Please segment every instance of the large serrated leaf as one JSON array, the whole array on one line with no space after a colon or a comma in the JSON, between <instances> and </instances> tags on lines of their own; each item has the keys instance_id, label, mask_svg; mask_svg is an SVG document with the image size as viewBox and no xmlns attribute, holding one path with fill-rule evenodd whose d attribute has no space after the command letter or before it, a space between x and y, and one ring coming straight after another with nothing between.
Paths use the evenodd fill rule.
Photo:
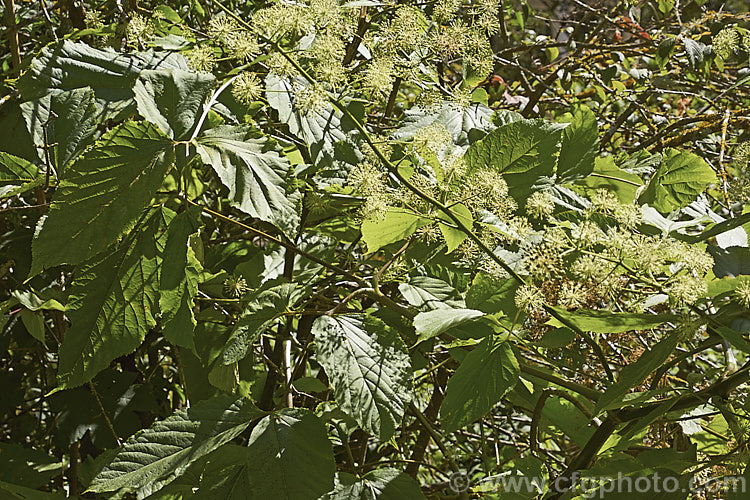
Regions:
<instances>
[{"instance_id":1,"label":"large serrated leaf","mask_svg":"<svg viewBox=\"0 0 750 500\"><path fill-rule=\"evenodd\" d=\"M412 305L423 311L435 309L444 309L461 308L465 306L464 302L456 290L445 281L427 276L415 276L410 278L408 282L399 284L398 288L406 300Z\"/></svg>"},{"instance_id":2,"label":"large serrated leaf","mask_svg":"<svg viewBox=\"0 0 750 500\"><path fill-rule=\"evenodd\" d=\"M180 475L191 463L239 435L254 420L264 414L248 400L225 395L195 403L193 407L177 411L165 420L157 422L150 427L137 433L126 441L114 456L112 461L93 479L90 490L98 493L121 490L135 491L142 497L157 491Z\"/></svg>"},{"instance_id":3,"label":"large serrated leaf","mask_svg":"<svg viewBox=\"0 0 750 500\"><path fill-rule=\"evenodd\" d=\"M133 351L139 346L149 329L156 324L154 317L158 302L158 271L166 235L166 226L175 213L163 208L153 211L141 228L109 253L100 254L81 266L71 287L67 313L71 321L71 326L67 331L59 353L58 378L61 388L71 388L89 381L99 372L108 367L113 359Z\"/></svg>"},{"instance_id":4,"label":"large serrated leaf","mask_svg":"<svg viewBox=\"0 0 750 500\"><path fill-rule=\"evenodd\" d=\"M440 407L441 425L446 432L452 432L484 416L519 380L519 366L510 346L506 342L498 343L491 337L487 337L466 356L456 372L449 380L445 399Z\"/></svg>"},{"instance_id":5,"label":"large serrated leaf","mask_svg":"<svg viewBox=\"0 0 750 500\"><path fill-rule=\"evenodd\" d=\"M22 158L28 161L37 161L41 159L38 154L38 150L29 135L27 127L20 108L20 96L8 96L0 106L0 129L3 133L0 136L0 151Z\"/></svg>"},{"instance_id":6,"label":"large serrated leaf","mask_svg":"<svg viewBox=\"0 0 750 500\"><path fill-rule=\"evenodd\" d=\"M58 176L62 174L64 167L69 163L87 146L93 141L92 137L96 127L96 108L94 92L89 88L81 88L63 92L50 94L21 104L21 109L31 137L38 149L40 158L45 158L44 147L45 143L50 146L50 159L57 172Z\"/></svg>"},{"instance_id":7,"label":"large serrated leaf","mask_svg":"<svg viewBox=\"0 0 750 500\"><path fill-rule=\"evenodd\" d=\"M398 470L387 467L373 470L364 475L361 480L349 485L340 485L331 492L323 496L320 500L417 500L425 498L418 485L410 476Z\"/></svg>"},{"instance_id":8,"label":"large serrated leaf","mask_svg":"<svg viewBox=\"0 0 750 500\"><path fill-rule=\"evenodd\" d=\"M476 275L466 295L466 307L492 314L502 312L507 316L513 318L517 312L517 308L515 304L515 294L520 285L518 281L512 278L496 278L489 274L481 272Z\"/></svg>"},{"instance_id":9,"label":"large serrated leaf","mask_svg":"<svg viewBox=\"0 0 750 500\"><path fill-rule=\"evenodd\" d=\"M641 186L642 182L639 176L625 171L619 168L616 164L612 156L595 158L595 167L593 173L584 179L579 181L580 184L592 189L607 189L613 191L617 196L621 203L626 204L632 204L634 200L637 189Z\"/></svg>"},{"instance_id":10,"label":"large serrated leaf","mask_svg":"<svg viewBox=\"0 0 750 500\"><path fill-rule=\"evenodd\" d=\"M200 217L201 211L200 207L194 207L176 216L170 224L167 233L163 260L159 275L159 308L162 313L162 332L165 338L176 345L194 349L193 333L196 325L193 310L195 297L198 291L199 276L203 269L190 245L191 236L197 233L201 226Z\"/></svg>"},{"instance_id":11,"label":"large serrated leaf","mask_svg":"<svg viewBox=\"0 0 750 500\"><path fill-rule=\"evenodd\" d=\"M377 318L360 314L335 316L321 316L315 320L313 327L318 362L323 366L333 388L335 398L343 410L352 417L367 431L377 436L383 441L392 436L412 398L412 370L408 353L404 344L397 334Z\"/></svg>"},{"instance_id":12,"label":"large serrated leaf","mask_svg":"<svg viewBox=\"0 0 750 500\"><path fill-rule=\"evenodd\" d=\"M551 177L556 167L561 145L562 131L568 124L556 124L539 120L521 120L504 125L490 132L486 137L470 146L465 155L465 159L469 173L484 169L495 171L503 176L509 187L510 194L518 201L523 201L533 190L533 186L544 177Z\"/></svg>"},{"instance_id":13,"label":"large serrated leaf","mask_svg":"<svg viewBox=\"0 0 750 500\"><path fill-rule=\"evenodd\" d=\"M646 189L639 198L639 203L647 203L662 212L666 213L684 207L695 200L698 195L711 183L716 183L716 175L712 168L700 157L690 152L673 149L667 149L663 155L661 164L649 182Z\"/></svg>"},{"instance_id":14,"label":"large serrated leaf","mask_svg":"<svg viewBox=\"0 0 750 500\"><path fill-rule=\"evenodd\" d=\"M269 145L265 139L248 138L249 127L219 126L207 131L197 139L197 150L203 162L213 168L223 183L229 190L229 198L233 205L249 215L271 223L286 231L294 231L298 225L299 219L295 205L287 195L284 186L284 180L290 169L289 161L274 151L265 148Z\"/></svg>"},{"instance_id":15,"label":"large serrated leaf","mask_svg":"<svg viewBox=\"0 0 750 500\"><path fill-rule=\"evenodd\" d=\"M335 143L346 140L346 135L341 129L341 122L340 113L331 105L327 105L321 109L305 114L295 107L295 87L299 89L307 86L307 82L301 78L297 79L294 83L270 73L266 78L266 96L270 106L278 112L280 121L287 124L291 132L306 144L311 145L316 144L318 148L311 148L319 151L323 149L330 150Z\"/></svg>"},{"instance_id":16,"label":"large serrated leaf","mask_svg":"<svg viewBox=\"0 0 750 500\"><path fill-rule=\"evenodd\" d=\"M135 83L133 90L139 113L147 120L156 125L169 137L176 140L184 140L189 138L203 109L203 105L216 82L215 77L209 73L200 73L176 69L143 70Z\"/></svg>"},{"instance_id":17,"label":"large serrated leaf","mask_svg":"<svg viewBox=\"0 0 750 500\"><path fill-rule=\"evenodd\" d=\"M120 53L110 49L104 50L93 48L84 43L66 40L45 47L32 61L29 69L18 79L18 88L26 100L37 99L51 93L91 86L94 92L102 119L121 120L133 114L135 110L132 89L134 83L140 72L145 69L166 68L189 69L185 59L181 54L164 52Z\"/></svg>"},{"instance_id":18,"label":"large serrated leaf","mask_svg":"<svg viewBox=\"0 0 750 500\"><path fill-rule=\"evenodd\" d=\"M172 163L174 154L172 144L152 124L127 122L104 135L93 147L68 168L55 193L49 214L38 229L34 239L32 249L33 261L31 275L36 274L43 269L62 264L77 264L103 250L129 230L162 183L166 174Z\"/></svg>"}]
</instances>

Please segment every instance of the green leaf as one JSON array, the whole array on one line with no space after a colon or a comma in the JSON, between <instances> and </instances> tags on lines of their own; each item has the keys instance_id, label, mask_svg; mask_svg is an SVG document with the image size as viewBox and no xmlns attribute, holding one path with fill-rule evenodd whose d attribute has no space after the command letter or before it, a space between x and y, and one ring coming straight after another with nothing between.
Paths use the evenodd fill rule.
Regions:
<instances>
[{"instance_id":1,"label":"green leaf","mask_svg":"<svg viewBox=\"0 0 750 500\"><path fill-rule=\"evenodd\" d=\"M20 312L20 316L23 323L30 335L44 345L45 345L45 327L43 314L40 312L34 312L23 308Z\"/></svg>"},{"instance_id":2,"label":"green leaf","mask_svg":"<svg viewBox=\"0 0 750 500\"><path fill-rule=\"evenodd\" d=\"M484 316L482 311L471 309L446 309L443 308L439 309L418 313L414 319L414 325L416 332L419 336L417 342L418 343L436 336L468 321Z\"/></svg>"},{"instance_id":3,"label":"green leaf","mask_svg":"<svg viewBox=\"0 0 750 500\"><path fill-rule=\"evenodd\" d=\"M152 124L128 122L109 132L67 170L55 193L49 215L38 225L32 248L33 261L31 275L60 264L76 264L102 251L130 229L160 186L172 163L174 154L172 144Z\"/></svg>"},{"instance_id":4,"label":"green leaf","mask_svg":"<svg viewBox=\"0 0 750 500\"><path fill-rule=\"evenodd\" d=\"M602 189L608 189L614 192L622 203L628 204L632 204L634 200L636 191L642 184L641 178L636 175L626 172L618 167L612 157L597 157L595 160L595 168L591 175L580 181L578 183L593 190Z\"/></svg>"},{"instance_id":5,"label":"green leaf","mask_svg":"<svg viewBox=\"0 0 750 500\"><path fill-rule=\"evenodd\" d=\"M107 368L112 360L133 351L140 345L149 329L156 325L154 317L158 301L158 272L162 251L166 238L166 226L174 214L165 207L153 211L141 227L120 244L86 262L77 270L76 277L71 286L67 314L71 322L59 351L58 379L62 388L71 388L87 382L103 369Z\"/></svg>"},{"instance_id":6,"label":"green leaf","mask_svg":"<svg viewBox=\"0 0 750 500\"><path fill-rule=\"evenodd\" d=\"M456 145L469 146L469 133L473 130L488 132L494 128L491 118L493 114L492 109L482 104L477 104L462 108L458 108L450 103L444 103L438 110L425 110L418 107L413 107L405 112L405 118L402 125L393 135L394 139L404 141L409 140L420 130L431 125L443 125L447 129Z\"/></svg>"},{"instance_id":7,"label":"green leaf","mask_svg":"<svg viewBox=\"0 0 750 500\"><path fill-rule=\"evenodd\" d=\"M560 348L569 345L576 337L576 333L568 328L556 328L545 333L541 339L535 342L536 345L547 348Z\"/></svg>"},{"instance_id":8,"label":"green leaf","mask_svg":"<svg viewBox=\"0 0 750 500\"><path fill-rule=\"evenodd\" d=\"M562 142L557 170L557 174L560 179L560 183L567 183L580 178L584 178L594 170L596 156L598 152L599 132L596 117L588 107L578 107L571 113L566 113L561 120L571 124L562 131Z\"/></svg>"},{"instance_id":9,"label":"green leaf","mask_svg":"<svg viewBox=\"0 0 750 500\"><path fill-rule=\"evenodd\" d=\"M38 174L38 168L28 160L0 151L0 184L6 184L17 185L35 180Z\"/></svg>"},{"instance_id":10,"label":"green leaf","mask_svg":"<svg viewBox=\"0 0 750 500\"><path fill-rule=\"evenodd\" d=\"M712 168L701 158L693 153L672 149L667 149L663 156L662 162L648 184L646 189L639 198L639 203L647 203L663 213L667 213L685 206L694 201L698 195L710 184L716 182L716 176Z\"/></svg>"},{"instance_id":11,"label":"green leaf","mask_svg":"<svg viewBox=\"0 0 750 500\"><path fill-rule=\"evenodd\" d=\"M604 410L620 407L625 404L623 397L633 388L639 385L672 355L679 341L679 335L675 333L668 333L654 346L643 354L633 363L627 366L621 371L618 382L610 386L602 395L597 402L595 412L597 414Z\"/></svg>"},{"instance_id":12,"label":"green leaf","mask_svg":"<svg viewBox=\"0 0 750 500\"><path fill-rule=\"evenodd\" d=\"M409 476L403 472L390 468L379 468L371 471L364 475L361 480L349 485L340 485L332 491L321 497L321 500L417 500L425 498L418 484Z\"/></svg>"},{"instance_id":13,"label":"green leaf","mask_svg":"<svg viewBox=\"0 0 750 500\"><path fill-rule=\"evenodd\" d=\"M563 308L551 307L564 321L553 318L546 323L555 327L572 326L583 331L589 331L597 333L618 333L630 331L644 330L654 328L666 322L679 321L679 316L668 314L624 313L615 313L605 310L579 310L571 312Z\"/></svg>"},{"instance_id":14,"label":"green leaf","mask_svg":"<svg viewBox=\"0 0 750 500\"><path fill-rule=\"evenodd\" d=\"M7 500L63 500L68 497L64 496L66 495L45 492L36 490L19 485L0 481L0 493L2 493L2 497Z\"/></svg>"},{"instance_id":15,"label":"green leaf","mask_svg":"<svg viewBox=\"0 0 750 500\"><path fill-rule=\"evenodd\" d=\"M285 283L261 292L252 300L248 304L240 319L236 324L222 351L220 361L221 365L230 365L243 359L254 341L284 313L299 297L305 293L304 288L299 288L293 283Z\"/></svg>"},{"instance_id":16,"label":"green leaf","mask_svg":"<svg viewBox=\"0 0 750 500\"><path fill-rule=\"evenodd\" d=\"M56 458L43 451L13 443L0 443L0 481L22 484L30 488L38 488L44 486L54 477L58 475L63 463Z\"/></svg>"},{"instance_id":17,"label":"green leaf","mask_svg":"<svg viewBox=\"0 0 750 500\"><path fill-rule=\"evenodd\" d=\"M750 275L750 249L746 247L733 246L725 249L714 245L710 245L706 248L713 257L715 262L713 272L717 278L721 278L728 277L733 278L745 275Z\"/></svg>"},{"instance_id":18,"label":"green leaf","mask_svg":"<svg viewBox=\"0 0 750 500\"><path fill-rule=\"evenodd\" d=\"M428 276L412 276L408 282L399 284L398 288L404 297L411 305L423 310L447 308L447 309L464 307L464 302L456 290L450 285L442 280Z\"/></svg>"},{"instance_id":19,"label":"green leaf","mask_svg":"<svg viewBox=\"0 0 750 500\"><path fill-rule=\"evenodd\" d=\"M368 253L372 253L389 244L400 241L410 236L420 227L429 224L430 220L408 211L396 208L390 208L382 220L364 220L361 227L362 237L368 247Z\"/></svg>"},{"instance_id":20,"label":"green leaf","mask_svg":"<svg viewBox=\"0 0 750 500\"><path fill-rule=\"evenodd\" d=\"M178 410L166 419L155 423L149 428L138 432L127 440L114 456L112 460L93 480L89 490L98 493L120 490L137 491L142 498L158 490L181 475L191 463L239 435L254 420L264 414L248 400L227 396L221 396L198 402L190 408Z\"/></svg>"},{"instance_id":21,"label":"green leaf","mask_svg":"<svg viewBox=\"0 0 750 500\"><path fill-rule=\"evenodd\" d=\"M450 225L439 223L438 225L447 245L447 254L456 249L467 237L467 234L456 227L451 218L446 214L441 212L439 218L451 224ZM465 226L471 229L474 221L470 210L464 204L458 204L448 208Z\"/></svg>"},{"instance_id":22,"label":"green leaf","mask_svg":"<svg viewBox=\"0 0 750 500\"><path fill-rule=\"evenodd\" d=\"M465 155L468 173L484 169L489 169L501 174L507 183L511 194L517 201L523 201L534 189L534 184L543 177L551 177L556 167L561 146L562 132L566 125L546 122L542 120L521 120L504 125L492 131L483 139L471 145Z\"/></svg>"},{"instance_id":23,"label":"green leaf","mask_svg":"<svg viewBox=\"0 0 750 500\"><path fill-rule=\"evenodd\" d=\"M248 462L250 481L245 498L298 500L315 500L333 488L336 468L331 444L327 436L326 428L321 420L307 409L285 409L277 413L264 417L254 429L249 439L248 450Z\"/></svg>"},{"instance_id":24,"label":"green leaf","mask_svg":"<svg viewBox=\"0 0 750 500\"><path fill-rule=\"evenodd\" d=\"M486 338L466 356L454 375L449 379L445 398L440 409L440 421L445 432L453 432L482 417L511 389L515 386L519 378L519 365L508 342L499 343L491 336Z\"/></svg>"},{"instance_id":25,"label":"green leaf","mask_svg":"<svg viewBox=\"0 0 750 500\"><path fill-rule=\"evenodd\" d=\"M176 216L168 226L163 261L159 275L159 308L162 313L162 332L165 338L173 344L195 350L193 335L196 324L193 311L194 299L198 292L199 277L203 269L190 243L193 239L200 244L197 232L202 225L200 221L201 207L194 207Z\"/></svg>"},{"instance_id":26,"label":"green leaf","mask_svg":"<svg viewBox=\"0 0 750 500\"><path fill-rule=\"evenodd\" d=\"M7 100L0 106L0 128L3 132L0 136L0 152L13 155L24 159L28 161L36 161L40 160L37 149L30 136L20 108L20 96L8 96Z\"/></svg>"},{"instance_id":27,"label":"green leaf","mask_svg":"<svg viewBox=\"0 0 750 500\"><path fill-rule=\"evenodd\" d=\"M104 50L95 49L84 43L66 40L45 47L32 61L30 67L18 80L18 89L26 100L38 99L52 92L88 87L94 91L101 115L100 119L122 120L133 114L135 110L132 89L134 83L140 72L145 69L166 68L189 69L185 59L181 54L166 52L151 52L121 53L110 49Z\"/></svg>"},{"instance_id":28,"label":"green leaf","mask_svg":"<svg viewBox=\"0 0 750 500\"><path fill-rule=\"evenodd\" d=\"M517 280L510 278L496 278L484 272L480 272L476 276L466 294L466 306L472 309L476 309L486 313L491 314L502 312L509 317L514 317L517 311L515 303L515 294L520 285Z\"/></svg>"},{"instance_id":29,"label":"green leaf","mask_svg":"<svg viewBox=\"0 0 750 500\"><path fill-rule=\"evenodd\" d=\"M49 94L38 99L21 104L21 109L27 124L30 135L37 146L40 158L45 158L44 150L42 146L46 144L53 145L50 149L50 159L59 177L67 165L92 142L96 126L96 110L95 97L93 91L86 87L58 93Z\"/></svg>"},{"instance_id":30,"label":"green leaf","mask_svg":"<svg viewBox=\"0 0 750 500\"><path fill-rule=\"evenodd\" d=\"M138 111L146 120L158 126L163 133L174 140L184 140L189 138L203 109L204 104L216 83L215 77L209 73L201 73L176 69L161 69L159 70L145 70L141 72L133 88Z\"/></svg>"},{"instance_id":31,"label":"green leaf","mask_svg":"<svg viewBox=\"0 0 750 500\"><path fill-rule=\"evenodd\" d=\"M344 412L351 415L366 431L378 436L382 442L392 436L412 398L412 370L406 346L396 333L377 318L360 314L335 316L322 316L316 319L313 325L317 360L323 367L334 390L334 396Z\"/></svg>"},{"instance_id":32,"label":"green leaf","mask_svg":"<svg viewBox=\"0 0 750 500\"><path fill-rule=\"evenodd\" d=\"M230 202L239 209L253 217L269 222L290 233L298 227L299 219L295 204L286 193L284 183L291 167L288 160L269 148L269 142L265 139L248 138L250 126L219 126L204 132L197 140L197 150L204 163L211 166L229 191Z\"/></svg>"},{"instance_id":33,"label":"green leaf","mask_svg":"<svg viewBox=\"0 0 750 500\"><path fill-rule=\"evenodd\" d=\"M683 235L682 239L691 244L705 241L713 237L721 235L750 222L750 212L749 212L736 216L719 223L709 225L704 231L697 235Z\"/></svg>"}]
</instances>

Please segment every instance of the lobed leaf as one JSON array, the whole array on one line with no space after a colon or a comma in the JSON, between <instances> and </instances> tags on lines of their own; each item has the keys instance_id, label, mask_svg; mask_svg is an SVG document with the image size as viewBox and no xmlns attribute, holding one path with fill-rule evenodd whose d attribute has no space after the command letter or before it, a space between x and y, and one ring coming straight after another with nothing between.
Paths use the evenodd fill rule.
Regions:
<instances>
[{"instance_id":1,"label":"lobed leaf","mask_svg":"<svg viewBox=\"0 0 750 500\"><path fill-rule=\"evenodd\" d=\"M170 416L131 436L116 453L111 461L92 481L90 491L100 493L121 490L138 492L141 497L157 491L180 475L191 463L231 440L245 430L252 421L262 416L263 412L248 400L225 395L198 402L190 408L178 410Z\"/></svg>"}]
</instances>

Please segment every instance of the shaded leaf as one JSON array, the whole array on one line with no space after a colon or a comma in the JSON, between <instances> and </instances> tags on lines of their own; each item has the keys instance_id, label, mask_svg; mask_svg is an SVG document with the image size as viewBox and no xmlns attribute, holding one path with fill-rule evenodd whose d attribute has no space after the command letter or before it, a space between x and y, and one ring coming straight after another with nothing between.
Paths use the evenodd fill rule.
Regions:
<instances>
[{"instance_id":1,"label":"shaded leaf","mask_svg":"<svg viewBox=\"0 0 750 500\"><path fill-rule=\"evenodd\" d=\"M33 181L37 178L38 172L38 168L32 163L22 158L4 152L0 152L0 184L4 185L16 185Z\"/></svg>"},{"instance_id":2,"label":"shaded leaf","mask_svg":"<svg viewBox=\"0 0 750 500\"><path fill-rule=\"evenodd\" d=\"M164 420L155 422L152 426L137 433L128 439L115 455L112 461L93 479L90 490L97 493L120 490L137 491L142 497L153 493L178 477L191 463L239 435L254 420L264 414L248 400L225 395L198 402L190 408L179 410Z\"/></svg>"},{"instance_id":3,"label":"shaded leaf","mask_svg":"<svg viewBox=\"0 0 750 500\"><path fill-rule=\"evenodd\" d=\"M299 288L293 283L286 283L263 291L248 303L240 319L236 324L222 351L220 361L221 365L229 365L239 361L245 357L253 342L262 334L265 329L274 324L279 317L305 292L305 288Z\"/></svg>"},{"instance_id":4,"label":"shaded leaf","mask_svg":"<svg viewBox=\"0 0 750 500\"><path fill-rule=\"evenodd\" d=\"M449 380L445 399L440 407L440 421L445 432L452 432L484 416L519 380L519 366L510 346L507 342L499 343L490 336L486 338L471 351L464 359L456 372Z\"/></svg>"},{"instance_id":5,"label":"shaded leaf","mask_svg":"<svg viewBox=\"0 0 750 500\"><path fill-rule=\"evenodd\" d=\"M323 422L307 409L285 409L277 413L267 416L254 428L249 440L248 449L248 463L250 483L245 498L299 500L315 500L333 488L336 468L332 448Z\"/></svg>"},{"instance_id":6,"label":"shaded leaf","mask_svg":"<svg viewBox=\"0 0 750 500\"><path fill-rule=\"evenodd\" d=\"M94 92L101 115L101 119L121 120L133 114L135 110L132 89L134 83L140 72L145 69L166 68L189 69L185 59L181 54L165 52L153 52L121 53L110 49L102 50L91 47L84 43L65 40L45 47L32 61L30 67L18 80L18 88L26 100L38 99L50 93L86 87L90 87Z\"/></svg>"},{"instance_id":7,"label":"shaded leaf","mask_svg":"<svg viewBox=\"0 0 750 500\"><path fill-rule=\"evenodd\" d=\"M139 113L150 122L158 126L163 133L174 140L184 140L189 138L203 109L204 104L216 82L215 77L209 73L201 73L176 69L143 70L134 84L133 90Z\"/></svg>"},{"instance_id":8,"label":"shaded leaf","mask_svg":"<svg viewBox=\"0 0 750 500\"><path fill-rule=\"evenodd\" d=\"M59 177L64 172L64 168L87 146L91 143L96 127L96 107L94 93L90 88L85 87L64 92L49 94L40 98L21 104L21 109L27 124L30 135L37 146L40 159L45 157L43 145L54 145L50 150L50 159ZM45 122L47 131L45 144Z\"/></svg>"},{"instance_id":9,"label":"shaded leaf","mask_svg":"<svg viewBox=\"0 0 750 500\"><path fill-rule=\"evenodd\" d=\"M623 398L631 389L639 385L671 356L679 342L679 334L667 334L655 345L644 353L633 363L625 367L621 372L618 381L607 389L597 402L595 413L624 405Z\"/></svg>"},{"instance_id":10,"label":"shaded leaf","mask_svg":"<svg viewBox=\"0 0 750 500\"><path fill-rule=\"evenodd\" d=\"M154 317L158 302L158 271L166 235L166 226L174 214L170 210L164 208L153 211L140 229L110 251L99 255L86 262L79 269L71 286L67 314L72 322L59 351L58 379L61 388L71 388L90 380L99 372L108 367L112 360L133 351L140 345L149 329L156 325Z\"/></svg>"},{"instance_id":11,"label":"shaded leaf","mask_svg":"<svg viewBox=\"0 0 750 500\"><path fill-rule=\"evenodd\" d=\"M320 500L417 500L425 498L418 485L412 478L403 472L390 468L379 468L371 471L364 475L361 480L349 485L340 485L335 489L323 496Z\"/></svg>"},{"instance_id":12,"label":"shaded leaf","mask_svg":"<svg viewBox=\"0 0 750 500\"><path fill-rule=\"evenodd\" d=\"M159 274L159 308L162 314L162 332L165 338L174 344L194 350L193 334L196 323L193 312L194 298L198 292L199 276L203 268L190 244L192 235L196 236L197 245L201 243L196 233L202 225L200 221L201 207L193 207L178 215L170 222L167 232L163 260Z\"/></svg>"},{"instance_id":13,"label":"shaded leaf","mask_svg":"<svg viewBox=\"0 0 750 500\"><path fill-rule=\"evenodd\" d=\"M102 251L130 229L160 186L173 160L173 145L152 124L127 122L104 135L93 147L68 168L55 193L50 211L45 220L40 220L32 247L33 262L31 274L61 264L76 264Z\"/></svg>"}]
</instances>

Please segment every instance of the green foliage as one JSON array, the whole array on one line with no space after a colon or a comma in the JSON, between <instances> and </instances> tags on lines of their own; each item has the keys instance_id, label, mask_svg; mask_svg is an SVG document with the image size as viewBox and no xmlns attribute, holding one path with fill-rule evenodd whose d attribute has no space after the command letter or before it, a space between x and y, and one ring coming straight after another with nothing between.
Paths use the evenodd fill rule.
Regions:
<instances>
[{"instance_id":1,"label":"green foliage","mask_svg":"<svg viewBox=\"0 0 750 500\"><path fill-rule=\"evenodd\" d=\"M32 275L60 264L77 264L99 253L131 229L160 186L174 159L173 145L151 125L129 121L107 133L84 155L66 171L55 194L49 214L40 223L33 245L33 258Z\"/></svg>"},{"instance_id":2,"label":"green foliage","mask_svg":"<svg viewBox=\"0 0 750 500\"><path fill-rule=\"evenodd\" d=\"M547 498L620 497L605 480L621 473L628 479L666 477L680 487L658 498L685 498L692 481L746 475L750 428L750 319L750 148L748 138L750 31L735 2L661 0L590 8L579 2L512 1L399 3L314 1L265 3L198 1L183 5L128 2L108 10L90 2L12 2L0 46L4 80L0 111L0 426L0 496L9 498L292 499ZM529 480L515 490L507 479Z\"/></svg>"},{"instance_id":3,"label":"green foliage","mask_svg":"<svg viewBox=\"0 0 750 500\"><path fill-rule=\"evenodd\" d=\"M518 381L519 366L510 346L506 342L500 343L489 335L468 354L455 374L449 381L445 399L440 409L441 423L446 432L452 432L479 419L489 412Z\"/></svg>"}]
</instances>

